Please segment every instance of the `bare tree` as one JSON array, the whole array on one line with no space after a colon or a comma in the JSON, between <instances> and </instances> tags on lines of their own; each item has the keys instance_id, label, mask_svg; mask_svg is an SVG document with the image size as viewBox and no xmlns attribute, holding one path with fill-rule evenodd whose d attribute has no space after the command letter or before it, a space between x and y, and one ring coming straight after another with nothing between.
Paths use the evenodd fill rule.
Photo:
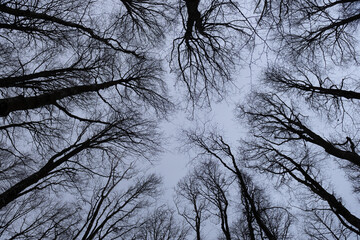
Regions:
<instances>
[{"instance_id":1,"label":"bare tree","mask_svg":"<svg viewBox=\"0 0 360 240\"><path fill-rule=\"evenodd\" d=\"M185 240L189 233L189 227L185 226L185 222L180 222L176 217L175 212L169 208L165 206L160 206L153 211L148 214L140 228L140 230L135 235L132 239L151 240Z\"/></svg>"},{"instance_id":2,"label":"bare tree","mask_svg":"<svg viewBox=\"0 0 360 240\"><path fill-rule=\"evenodd\" d=\"M289 232L292 219L287 209L274 206L264 189L255 184L253 175L247 171L246 166L278 177L278 187L288 187L292 193L301 185L310 198L301 208L305 219L309 220L305 231L312 239L349 238L360 235L360 219L326 179L322 163L335 162L344 172L353 188L354 198L360 191L360 166L357 103L360 98L357 74L340 77L344 65L358 68L358 30L360 1L318 1L256 0L254 8L246 1L220 0L122 0L118 1L78 0L8 0L0 2L0 172L0 238L13 239L95 239L147 238L158 239L164 238L185 239L187 230L173 222L173 213L169 210L159 209L147 216L157 220L142 219L138 215L147 211L158 190L160 180L155 174L140 178L131 164L142 159L152 160L161 147L161 137L157 130L159 120L164 118L175 107L168 95L163 65L163 48L169 30L174 29L180 32L172 43L170 66L185 85L185 93L193 106L209 104L214 93L221 98L228 93L233 71L241 57L240 51L246 47L253 49L258 38L281 59L265 71L263 85L268 93L253 93L250 103L239 107L242 116L246 116L253 136L241 146L243 151L238 158L220 135L213 133L207 135L188 133L190 141L208 160L177 184L177 211L195 232L198 240L202 237L203 222L213 214L220 220L222 233L226 239L285 239L291 236ZM240 217L231 223L229 190L233 178L238 185ZM332 131L326 134L310 124L307 113L314 110L317 115L325 114ZM340 69L337 74L329 75L329 61L332 68ZM174 25L176 12L181 19L181 26ZM297 107L295 101L303 105L306 110Z\"/></svg>"},{"instance_id":3,"label":"bare tree","mask_svg":"<svg viewBox=\"0 0 360 240\"><path fill-rule=\"evenodd\" d=\"M358 41L356 37L358 29L357 26L360 19L359 11L360 7L359 1L350 1L346 0L332 1L318 1L314 0L308 1L274 1L264 0L262 1L256 1L261 14L260 23L268 26L272 29L277 29L271 33L279 41L284 54L292 55L296 58L310 59L317 58L321 54L327 58L327 61L331 60L337 63L342 63L350 61L358 61Z\"/></svg>"},{"instance_id":4,"label":"bare tree","mask_svg":"<svg viewBox=\"0 0 360 240\"><path fill-rule=\"evenodd\" d=\"M306 123L306 117L298 111L295 106L284 101L276 94L260 93L254 95L251 106L241 108L241 112L247 117L255 137L254 141L248 143L247 151L250 161L255 161L255 167L279 177L282 183L286 183L290 178L303 185L313 193L312 198L322 200L322 204L327 204L328 207L310 205L305 208L314 214L316 219L326 227L342 225L342 227L337 229L328 228L326 235L333 235L336 231L338 234L335 239L342 235L342 228L347 228L345 235L349 235L349 231L359 235L359 217L350 210L332 188L327 187L326 180L324 183L324 171L320 164L324 161L330 161L329 157L333 157L338 159L340 164L352 170L358 167L356 149L351 138L347 137L343 143L340 143L335 140L330 140L313 130ZM326 218L337 219L338 223L329 223ZM354 178L349 178L353 180L354 187L358 186L358 179ZM332 217L328 212L333 213ZM321 221L319 217L324 217Z\"/></svg>"},{"instance_id":5,"label":"bare tree","mask_svg":"<svg viewBox=\"0 0 360 240\"><path fill-rule=\"evenodd\" d=\"M137 201L139 195L153 196L160 180L155 176L140 180L121 197L113 196L121 174L110 164L114 161L133 161L139 158L151 160L158 150L160 136L156 131L158 119L172 109L172 104L168 99L166 88L162 75L161 61L147 51L158 47L164 37L164 30L171 24L168 17L172 7L168 3L153 1L120 1L116 3L103 1L62 1L54 0L34 1L13 0L0 2L0 114L2 118L0 148L1 163L0 168L0 207L2 215L0 226L1 236L5 238L26 239L54 238L71 239L76 235L75 226L83 222L81 216L75 213L84 208L66 200L65 196L73 195L77 198L85 197L95 186L94 199L89 208L107 209L100 216L93 213L77 236L85 239L115 237L114 229L117 223L112 217L123 211L122 203L128 201L132 204ZM106 176L110 177L105 187L96 186L96 178L102 179ZM57 197L65 199L63 203L58 203ZM114 171L109 176L107 171Z\"/></svg>"},{"instance_id":6,"label":"bare tree","mask_svg":"<svg viewBox=\"0 0 360 240\"><path fill-rule=\"evenodd\" d=\"M48 196L42 192L38 192L42 198L38 196L20 201L17 201L11 206L16 207L21 202L16 211L7 211L3 218L5 223L1 238L16 239L105 239L112 238L116 239L123 238L132 231L141 227L143 223L142 218L143 211L151 205L158 194L161 181L159 177L154 174L140 177L139 173L134 164L127 166L122 162L117 159L113 159L110 163L110 173L103 173L99 171L91 176L96 180L95 186L89 186L88 188L93 191L91 196L90 191L85 191L82 196L74 196L74 199L69 200L64 197L60 201L56 201L53 196Z\"/></svg>"},{"instance_id":7,"label":"bare tree","mask_svg":"<svg viewBox=\"0 0 360 240\"><path fill-rule=\"evenodd\" d=\"M358 124L358 75L356 70L358 66L358 45L359 1L266 1L257 1L257 9L260 13L259 26L269 29L269 40L274 42L275 55L279 58L270 62L261 77L261 91L253 91L247 100L238 107L240 119L246 118L251 136L242 143L247 164L262 173L266 173L277 180L277 187L284 188L290 191L302 201L299 207L302 216L308 223L304 229L311 239L349 239L359 237L359 217L354 208L356 204L343 201L350 196L342 196L340 192L328 178L329 170L327 166L333 164L338 167L336 174L339 180L342 172L345 176L344 183L352 186L354 198L358 198L359 187ZM306 198L302 196L306 192Z\"/></svg>"},{"instance_id":8,"label":"bare tree","mask_svg":"<svg viewBox=\"0 0 360 240\"><path fill-rule=\"evenodd\" d=\"M126 169L121 176L115 176L115 171L109 175L108 179L105 185L98 190L94 192L91 201L89 201L90 206L88 213L79 226L73 239L118 239L125 238L133 230L139 228L142 224L142 220L141 216L144 210L149 207L153 200L159 193L159 186L161 182L160 178L154 174L143 177L136 176L140 173L135 171L131 167Z\"/></svg>"},{"instance_id":9,"label":"bare tree","mask_svg":"<svg viewBox=\"0 0 360 240\"><path fill-rule=\"evenodd\" d=\"M0 237L4 239L49 239L53 238L64 239L71 239L76 226L80 221L80 215L78 214L80 210L76 204L54 198L46 195L41 192L34 192L27 198L11 203L12 208L2 212L0 227Z\"/></svg>"},{"instance_id":10,"label":"bare tree","mask_svg":"<svg viewBox=\"0 0 360 240\"><path fill-rule=\"evenodd\" d=\"M80 134L75 141L61 151L48 158L42 159L45 164L35 171L27 170L26 175L16 176L6 176L6 180L10 186L0 194L1 203L1 207L5 207L10 202L34 190L43 188L52 185L60 185L63 183L58 179L62 174L66 178L66 172L76 172L79 168L91 173L94 166L90 165L95 161L90 161L86 162L86 157L95 154L106 154L105 158L115 156L123 151L131 151L135 154L141 156L147 144L144 142L137 142L141 140L144 141L151 133L148 128L142 128L147 125L140 124L134 128L123 129L127 121L129 125L137 123L128 119L122 120L118 119L112 124L110 124L104 128L96 129L94 133L90 136L86 134L90 126L85 127L83 133ZM150 151L156 150L150 145L148 145ZM12 169L13 173L17 173L16 169ZM153 128L150 124L148 127Z\"/></svg>"},{"instance_id":11,"label":"bare tree","mask_svg":"<svg viewBox=\"0 0 360 240\"><path fill-rule=\"evenodd\" d=\"M220 170L219 166L216 162L210 161L204 161L197 165L194 171L194 175L198 180L201 185L200 189L200 193L202 197L206 199L215 209L209 211L217 217L220 222L221 229L222 233L227 240L231 239L230 227L229 208L229 188L231 184L234 180L227 176Z\"/></svg>"},{"instance_id":12,"label":"bare tree","mask_svg":"<svg viewBox=\"0 0 360 240\"><path fill-rule=\"evenodd\" d=\"M203 223L209 218L208 209L208 201L202 197L200 187L201 189L200 183L194 174L189 174L179 181L175 190L176 192L175 202L179 215L182 216L194 231L196 235L196 240L202 240L202 231Z\"/></svg>"},{"instance_id":13,"label":"bare tree","mask_svg":"<svg viewBox=\"0 0 360 240\"><path fill-rule=\"evenodd\" d=\"M329 211L326 212L321 209L313 209L310 214L307 215L307 220L306 227L305 231L308 236L314 239L353 239L353 233L347 229L344 225L339 222L333 214Z\"/></svg>"},{"instance_id":14,"label":"bare tree","mask_svg":"<svg viewBox=\"0 0 360 240\"><path fill-rule=\"evenodd\" d=\"M186 84L188 97L194 104L200 105L204 103L209 104L211 95L214 94L220 97L225 96L227 85L231 80L231 72L239 58L239 51L246 47L251 47L250 41L253 38L254 32L245 14L242 10L242 6L238 2L225 0L205 0L199 1L186 0L184 1L179 1L179 9L182 21L183 28L182 35L173 41L172 56L172 60L173 68L177 71L179 78Z\"/></svg>"},{"instance_id":15,"label":"bare tree","mask_svg":"<svg viewBox=\"0 0 360 240\"><path fill-rule=\"evenodd\" d=\"M249 239L254 239L266 237L268 239L288 239L290 235L289 230L292 220L290 213L285 208L273 206L263 190L254 184L249 174L239 168L243 166L240 160L237 160L231 150L230 146L225 142L221 136L215 133L210 133L207 135L199 134L195 132L188 132L189 144L196 146L200 154L217 161L235 177L237 181L241 198L244 219L247 224L245 228L244 227L238 231ZM234 234L239 234L236 230Z\"/></svg>"}]
</instances>

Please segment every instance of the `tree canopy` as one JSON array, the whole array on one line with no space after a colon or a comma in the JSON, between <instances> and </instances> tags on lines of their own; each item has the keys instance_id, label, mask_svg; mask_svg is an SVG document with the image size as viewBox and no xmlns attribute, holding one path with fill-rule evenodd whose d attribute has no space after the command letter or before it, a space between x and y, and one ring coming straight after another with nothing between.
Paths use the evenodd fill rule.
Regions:
<instances>
[{"instance_id":1,"label":"tree canopy","mask_svg":"<svg viewBox=\"0 0 360 240\"><path fill-rule=\"evenodd\" d=\"M359 118L359 41L360 1L336 0L317 1L257 0L104 0L5 0L0 2L0 239L164 239L205 239L204 230L208 222L218 222L218 239L298 239L302 235L312 239L354 239L360 237L359 195L360 191ZM191 171L175 187L175 208L161 204L162 178L149 169L165 146L159 126L177 109L192 113L232 94L241 79L237 70L244 65L261 66L258 80L248 93L235 99L240 102L236 107L237 120L249 130L246 136L237 136L238 146L227 143L226 136L213 129L184 131L187 145L196 155ZM350 195L344 195L333 181L341 181L352 189ZM282 195L282 201L274 201L276 193ZM272 188L267 188L258 181L266 181ZM177 92L170 90L175 85ZM257 62L252 58L259 55Z\"/></svg>"}]
</instances>

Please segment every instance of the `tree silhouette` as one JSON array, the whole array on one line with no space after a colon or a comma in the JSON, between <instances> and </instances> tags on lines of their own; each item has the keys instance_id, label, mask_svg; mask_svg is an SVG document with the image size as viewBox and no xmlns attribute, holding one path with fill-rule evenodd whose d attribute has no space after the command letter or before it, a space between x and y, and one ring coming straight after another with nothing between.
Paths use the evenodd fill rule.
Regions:
<instances>
[{"instance_id":1,"label":"tree silhouette","mask_svg":"<svg viewBox=\"0 0 360 240\"><path fill-rule=\"evenodd\" d=\"M153 240L160 240L167 239L182 240L187 239L189 228L182 223L177 219L174 211L170 209L165 206L160 206L153 211L148 214L143 224L137 234L132 239Z\"/></svg>"},{"instance_id":2,"label":"tree silhouette","mask_svg":"<svg viewBox=\"0 0 360 240\"><path fill-rule=\"evenodd\" d=\"M134 162L136 158L150 159L159 149L160 136L157 132L157 123L173 106L168 99L165 82L161 77L163 71L160 61L149 55L148 50L157 47L163 35L170 8L168 4L152 1L120 1L109 11L99 8L102 3L95 1L13 1L0 2L0 28L1 62L0 79L1 151L0 179L1 183L0 206L3 216L0 224L1 238L44 239L48 238L75 239L105 238L116 235L114 229L118 223L112 218L124 210L120 201L130 202L127 206L135 203L137 196L126 199L126 194L121 197L113 196L118 180L122 168L114 169L111 162ZM131 192L138 188L146 201L155 195L160 181L154 177L141 181L127 194L133 196ZM105 210L100 215L92 213L85 224L78 212L85 211L87 206L94 211L105 206ZM94 190L94 203L77 205L65 196L71 194L83 201L90 201L86 195ZM142 193L144 181L153 182L152 193ZM108 183L103 187L96 188L96 177L100 182L108 175ZM56 196L64 199L59 205ZM84 224L82 230L75 228L80 224Z\"/></svg>"},{"instance_id":3,"label":"tree silhouette","mask_svg":"<svg viewBox=\"0 0 360 240\"><path fill-rule=\"evenodd\" d=\"M246 107L242 107L240 112L246 116L251 127L253 136L255 137L253 141L248 142L245 154L248 156L249 162L253 162L253 167L277 176L282 184L286 184L291 179L305 186L311 193L312 199L319 199L319 204L309 203L305 209L312 214L311 219L316 220L317 224L325 226L329 229L322 233L337 238L342 235L351 235L349 231L359 235L359 218L343 202L337 193L328 184L324 177L325 170L321 167L323 162L331 162L331 158L337 158L339 165L346 168L355 191L358 187L359 183L356 177L358 167L356 148L352 138L346 136L343 142L339 143L337 139L331 140L319 133L316 133L307 123L307 117L299 111L296 105L283 100L277 95L273 93L259 93L253 95L252 104ZM319 227L314 230L322 232ZM335 231L340 236L334 235ZM327 219L332 219L332 223ZM330 228L330 226L335 227L335 229Z\"/></svg>"},{"instance_id":4,"label":"tree silhouette","mask_svg":"<svg viewBox=\"0 0 360 240\"><path fill-rule=\"evenodd\" d=\"M271 28L275 28L278 30L271 33L279 40L285 53L289 54L297 58L310 59L317 58L320 54L328 60L338 63L352 61L358 61L357 45L358 40L356 38L357 26L360 19L359 10L359 2L343 0L335 1L276 1L263 0L265 1L258 1L258 8L261 9L262 16L260 20L261 24L267 25Z\"/></svg>"},{"instance_id":5,"label":"tree silhouette","mask_svg":"<svg viewBox=\"0 0 360 240\"><path fill-rule=\"evenodd\" d=\"M176 187L176 194L175 201L176 207L180 216L182 216L194 231L196 236L196 240L202 240L202 228L205 221L209 218L209 214L207 212L207 206L208 202L201 196L200 188L200 184L195 176L190 173L190 174L179 181Z\"/></svg>"},{"instance_id":6,"label":"tree silhouette","mask_svg":"<svg viewBox=\"0 0 360 240\"><path fill-rule=\"evenodd\" d=\"M355 210L356 202L349 203L343 199L356 198L359 191L359 174L357 125L358 99L358 74L353 69L358 69L358 44L357 33L359 1L257 1L261 15L258 25L267 27L270 35L275 42L274 49L278 59L271 62L261 75L261 87L251 93L246 101L238 106L239 119L247 119L250 135L243 143L242 152L246 158L247 165L276 179L278 188L286 189L303 201L298 205L307 223L303 231L312 239L337 239L356 238L359 234L359 217ZM333 181L341 181L352 188L351 196L346 196L334 186ZM331 173L329 167L333 164L337 170ZM336 180L329 179L330 174L336 177ZM340 176L345 174L345 180Z\"/></svg>"},{"instance_id":7,"label":"tree silhouette","mask_svg":"<svg viewBox=\"0 0 360 240\"><path fill-rule=\"evenodd\" d=\"M226 170L231 174L232 178L236 180L238 186L237 191L241 198L241 209L243 213L239 219L247 226L242 226L239 224L235 224L230 228L229 218L226 217L226 209L229 203L228 199L222 195L222 201L224 208L218 206L221 217L221 225L225 239L230 239L242 236L245 239L259 239L263 238L272 239L288 239L290 235L289 228L292 222L292 218L290 214L285 208L274 206L269 199L264 191L253 182L251 176L241 169L242 163L242 159L237 159L232 152L230 145L225 142L223 137L214 132L211 132L207 134L190 131L187 134L190 146L194 146L199 155L205 158L209 157L213 161L217 161ZM207 168L200 170L201 174L198 175L199 181L204 183L207 190L207 182L201 179L212 179L213 174L209 173ZM212 192L204 195L211 201L218 198L218 192ZM222 189L222 194L225 194L225 186L217 185L217 190ZM219 182L213 180L212 185Z\"/></svg>"},{"instance_id":8,"label":"tree silhouette","mask_svg":"<svg viewBox=\"0 0 360 240\"><path fill-rule=\"evenodd\" d=\"M188 238L187 228L178 224L171 209L158 208L152 211L154 200L159 193L161 181L156 174L140 175L142 159L152 162L163 147L159 125L177 106L166 87L178 83L185 86L178 89L188 110L211 105L214 99L223 99L237 84L233 75L242 62L253 66L254 56L267 57L266 67L262 72L260 85L250 86L253 90L248 99L237 107L238 118L247 122L249 136L242 141L237 154L220 134L211 131L207 134L188 132L189 141L199 155L200 162L176 187L176 202L178 212L195 232L197 240L203 238L206 219L211 218L220 222L222 239L288 239L294 236L291 227L295 225L291 214L294 207L291 203L279 208L272 200L270 193L256 182L257 178L275 179L277 188L299 198L302 203L295 206L306 223L302 232L315 239L341 239L354 238L360 236L360 218L353 207L328 178L330 165L338 169L334 175L345 175L343 181L352 188L352 197L357 198L360 191L360 165L358 127L359 112L358 37L360 1L270 0L243 1L223 0L122 0L118 1L76 0L0 0L0 155L0 239L137 239ZM175 73L176 79L167 78L167 70ZM233 209L241 212L234 218ZM230 191L237 193L236 200Z\"/></svg>"},{"instance_id":9,"label":"tree silhouette","mask_svg":"<svg viewBox=\"0 0 360 240\"><path fill-rule=\"evenodd\" d=\"M194 105L198 105L209 104L214 94L219 97L223 97L226 93L227 86L232 81L231 73L235 66L235 62L239 60L239 51L246 47L251 47L251 42L254 32L248 20L242 11L240 4L234 1L223 0L199 1L179 1L179 7L183 28L182 35L174 39L171 56L172 62L172 68L177 72L179 77L184 83L187 89L187 95Z\"/></svg>"}]
</instances>

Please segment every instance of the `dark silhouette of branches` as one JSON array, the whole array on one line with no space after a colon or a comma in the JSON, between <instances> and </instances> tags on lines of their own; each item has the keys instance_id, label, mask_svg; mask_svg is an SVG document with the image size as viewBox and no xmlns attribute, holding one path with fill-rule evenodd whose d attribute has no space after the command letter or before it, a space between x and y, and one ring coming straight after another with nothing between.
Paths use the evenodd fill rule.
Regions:
<instances>
[{"instance_id":1,"label":"dark silhouette of branches","mask_svg":"<svg viewBox=\"0 0 360 240\"><path fill-rule=\"evenodd\" d=\"M351 239L351 233L341 224L340 224L335 220L333 215L329 212L320 211L316 209L312 209L312 216L308 217L309 221L305 230L306 234L310 237L317 239Z\"/></svg>"},{"instance_id":2,"label":"dark silhouette of branches","mask_svg":"<svg viewBox=\"0 0 360 240\"><path fill-rule=\"evenodd\" d=\"M193 170L181 181L177 184L175 202L177 206L179 214L184 217L188 224L192 227L196 234L196 239L203 239L204 237L201 231L203 224L208 218L213 217L220 222L221 234L226 240L231 239L229 209L229 189L231 184L234 180L226 175L221 170L216 162L210 161L203 161L195 166Z\"/></svg>"},{"instance_id":3,"label":"dark silhouette of branches","mask_svg":"<svg viewBox=\"0 0 360 240\"><path fill-rule=\"evenodd\" d=\"M267 139L272 143L279 145L286 144L292 141L298 141L310 143L320 147L328 154L335 157L348 164L357 168L360 166L360 159L353 141L350 137L345 137L343 143L329 140L315 132L305 123L306 119L304 115L297 111L295 107L284 102L281 98L274 94L265 94L261 93L254 96L253 101L254 104L246 108L242 108L241 113L247 116L256 136Z\"/></svg>"},{"instance_id":4,"label":"dark silhouette of branches","mask_svg":"<svg viewBox=\"0 0 360 240\"><path fill-rule=\"evenodd\" d=\"M58 171L63 172L68 170L68 167L60 168L69 161L74 161L75 167L71 170L76 170L76 167L82 167L81 161L78 158L82 152L91 151L102 151L108 154L110 157L113 153L115 157L121 150L125 150L133 153L141 156L144 149L151 151L155 150L152 146L152 142L147 146L145 139L149 137L146 128L142 129L147 123L137 123L133 121L126 122L130 119L125 119L123 120L118 120L101 129L101 128L88 137L86 135L86 128L84 131L72 144L45 160L45 162L37 171L30 171L24 176L20 176L20 179L5 190L0 195L1 203L0 207L2 208L16 199L36 189L45 187L48 184L57 184L55 183L51 183L50 179L58 174ZM18 176L14 176L7 176L12 183ZM126 129L126 124L129 124ZM129 126L131 123L132 127ZM16 165L11 167L16 167Z\"/></svg>"},{"instance_id":5,"label":"dark silhouette of branches","mask_svg":"<svg viewBox=\"0 0 360 240\"><path fill-rule=\"evenodd\" d=\"M151 199L159 193L159 186L161 182L160 178L155 175L151 175L139 178L130 165L121 175L115 176L117 170L113 169L114 173L110 173L105 185L95 192L90 202L90 209L76 232L74 239L95 239L122 238L142 225L141 210L147 208L151 203ZM131 185L126 186L130 180ZM121 190L120 187L121 185L124 185Z\"/></svg>"},{"instance_id":6,"label":"dark silhouette of branches","mask_svg":"<svg viewBox=\"0 0 360 240\"><path fill-rule=\"evenodd\" d=\"M206 157L207 156L217 161L235 177L237 181L240 193L244 219L247 223L246 228L241 229L240 232L250 239L256 239L260 236L265 236L269 239L288 239L289 229L292 221L289 213L285 209L278 207L274 207L267 198L263 190L254 184L250 176L244 171L239 169L241 168L240 161L236 159L229 145L225 142L221 136L214 133L210 133L207 135L199 134L195 132L188 132L189 143L197 147L200 154ZM239 234L236 230L234 235Z\"/></svg>"},{"instance_id":7,"label":"dark silhouette of branches","mask_svg":"<svg viewBox=\"0 0 360 240\"><path fill-rule=\"evenodd\" d=\"M290 66L282 67L274 66L267 69L263 77L263 82L278 92L289 94L295 94L301 98L304 98L311 108L321 113L326 113L330 121L331 120L338 116L344 119L344 114L352 118L352 111L356 111L357 101L359 100L360 96L358 92L358 85L356 82L357 77L352 75L338 76L325 75L319 66L314 67L306 66Z\"/></svg>"},{"instance_id":8,"label":"dark silhouette of branches","mask_svg":"<svg viewBox=\"0 0 360 240\"><path fill-rule=\"evenodd\" d=\"M358 61L357 44L357 40L355 36L357 33L357 26L360 19L359 10L360 8L359 1L350 1L346 0L332 1L271 1L266 0L262 1L258 1L258 8L262 10L262 15L261 22L277 29L279 33L275 33L275 37L279 39L284 50L295 57L305 57L315 58L320 54L331 57L326 59L338 63L350 61Z\"/></svg>"},{"instance_id":9,"label":"dark silhouette of branches","mask_svg":"<svg viewBox=\"0 0 360 240\"><path fill-rule=\"evenodd\" d=\"M106 170L102 175L92 175L98 182L93 186L88 187L93 190L92 196L88 197L86 193L82 198L76 198L75 202L63 199L68 204L60 203L49 205L49 202L56 202L54 199L37 196L28 199L24 198L20 201L15 202L14 207L21 202L20 208L26 208L16 211L7 211L2 218L9 224L1 226L2 231L1 236L10 239L47 239L52 238L81 239L92 239L125 238L129 233L138 231L143 225L142 215L146 208L150 207L155 197L159 194L160 178L154 174L146 176L139 176L139 172L133 163L127 166L117 159L112 159L110 163L110 172L106 174ZM12 224L16 224L11 228ZM23 217L26 216L29 220Z\"/></svg>"},{"instance_id":10,"label":"dark silhouette of branches","mask_svg":"<svg viewBox=\"0 0 360 240\"><path fill-rule=\"evenodd\" d=\"M315 158L309 154L307 149L304 149L301 158L300 162L289 156L272 146L263 144L265 145L261 149L259 145L254 146L254 149L259 149L256 153L259 159L263 158L265 160L261 169L277 175L285 174L289 174L293 179L309 188L314 193L326 202L327 202L330 207L328 211L332 211L339 219L340 222L347 228L355 233L359 234L359 221L360 219L344 206L340 199L323 187L320 179L316 176L317 174L316 169L312 161Z\"/></svg>"},{"instance_id":11,"label":"dark silhouette of branches","mask_svg":"<svg viewBox=\"0 0 360 240\"><path fill-rule=\"evenodd\" d=\"M186 84L188 97L195 105L205 100L208 104L212 94L222 97L226 92L226 86L231 80L231 72L239 56L239 51L245 46L249 47L253 34L252 29L248 20L245 16L237 2L231 1L220 1L216 0L210 1L189 1L179 1L180 12L183 26L183 35L177 38L173 41L172 56L172 62L173 68L177 71L179 78Z\"/></svg>"},{"instance_id":12,"label":"dark silhouette of branches","mask_svg":"<svg viewBox=\"0 0 360 240\"><path fill-rule=\"evenodd\" d=\"M321 199L328 208L314 207L307 207L307 211L311 212L314 222L310 236L314 236L321 233L336 239L343 235L359 234L360 219L342 202L341 198L328 187L321 177L323 173L322 169L318 166L318 162L329 161L329 157L335 157L343 168L350 170L349 175L356 192L359 182L353 177L359 167L358 155L354 139L346 137L340 143L338 139L330 140L313 130L306 124L307 119L295 105L283 100L280 96L273 93L254 93L250 104L246 106L240 106L240 114L247 118L254 140L248 143L244 154L248 156L249 162L254 161L253 166L258 169L279 177L281 185L286 184L291 179L306 187L313 194L312 198ZM311 87L306 80L288 79L273 71L266 73L270 82L284 91L302 91L306 93ZM325 95L330 98L335 95L331 87L329 91L313 92L314 95ZM343 98L340 93L348 96L344 90L336 91L336 97ZM321 230L324 226L328 230ZM328 219L332 219L330 224ZM321 103L320 99L316 100Z\"/></svg>"},{"instance_id":13,"label":"dark silhouette of branches","mask_svg":"<svg viewBox=\"0 0 360 240\"><path fill-rule=\"evenodd\" d=\"M1 137L0 144L0 207L2 214L0 225L0 239L98 239L119 238L140 227L142 219L137 215L141 209L149 207L158 190L161 181L156 175L140 178L132 169L124 170L122 166L143 159L152 160L160 148L160 136L156 130L159 119L164 117L173 107L168 97L160 59L149 52L159 47L167 29L171 24L173 6L164 1L121 1L117 2L64 0L36 1L11 0L0 2L0 115L2 119L0 126Z\"/></svg>"},{"instance_id":14,"label":"dark silhouette of branches","mask_svg":"<svg viewBox=\"0 0 360 240\"><path fill-rule=\"evenodd\" d=\"M177 240L183 240L187 239L188 233L190 229L182 223L177 219L174 211L170 209L165 206L160 206L153 211L148 214L144 222L141 226L139 232L135 234L135 236L131 239L152 240L162 240L166 239Z\"/></svg>"},{"instance_id":15,"label":"dark silhouette of branches","mask_svg":"<svg viewBox=\"0 0 360 240\"><path fill-rule=\"evenodd\" d=\"M201 197L205 198L215 209L215 211L211 211L220 221L221 230L226 240L230 240L231 238L230 226L229 209L229 198L228 200L229 190L228 190L233 180L233 179L227 177L220 169L218 163L210 161L200 163L194 170L194 175L198 181L201 185L200 190Z\"/></svg>"},{"instance_id":16,"label":"dark silhouette of branches","mask_svg":"<svg viewBox=\"0 0 360 240\"><path fill-rule=\"evenodd\" d=\"M209 214L207 212L207 206L208 202L203 198L202 198L200 190L201 186L196 177L196 176L190 174L181 180L180 180L175 190L176 192L175 202L178 212L190 226L194 231L196 235L197 240L202 240L202 228L204 221L209 218Z\"/></svg>"},{"instance_id":17,"label":"dark silhouette of branches","mask_svg":"<svg viewBox=\"0 0 360 240\"><path fill-rule=\"evenodd\" d=\"M38 193L20 201L12 202L12 209L7 211L2 211L2 214L0 228L0 236L5 239L47 239L59 236L70 239L75 225L79 223L80 219L78 214L79 208L74 204L64 203L64 201L57 201L56 199L47 197Z\"/></svg>"}]
</instances>

